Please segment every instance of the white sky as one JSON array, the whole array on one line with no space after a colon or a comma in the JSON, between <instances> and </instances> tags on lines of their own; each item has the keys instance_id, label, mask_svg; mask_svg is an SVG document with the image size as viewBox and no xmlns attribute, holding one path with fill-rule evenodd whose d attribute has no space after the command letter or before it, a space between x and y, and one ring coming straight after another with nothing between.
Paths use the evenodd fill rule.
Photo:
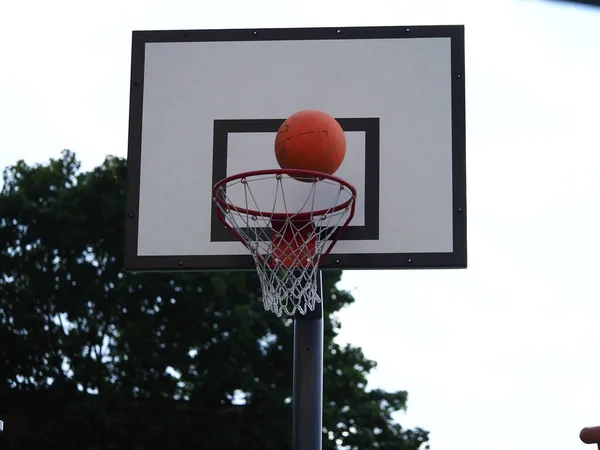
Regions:
<instances>
[{"instance_id":1,"label":"white sky","mask_svg":"<svg viewBox=\"0 0 600 450\"><path fill-rule=\"evenodd\" d=\"M4 167L23 157L28 163L45 162L66 147L76 152L87 170L101 163L107 154L126 156L131 29L159 29L316 26L466 24L469 266L467 271L345 272L342 287L353 290L357 302L343 313L342 339L362 347L368 357L380 362L369 386L409 390L408 412L397 417L404 426L421 426L431 431L432 450L561 450L586 447L577 440L581 426L600 423L600 336L596 326L600 317L599 236L600 150L600 10L536 1L372 0L368 2L306 0L302 2L229 0L220 2L113 0L99 3L59 0L5 3L0 18L1 65L0 78L0 167Z\"/></svg>"}]
</instances>

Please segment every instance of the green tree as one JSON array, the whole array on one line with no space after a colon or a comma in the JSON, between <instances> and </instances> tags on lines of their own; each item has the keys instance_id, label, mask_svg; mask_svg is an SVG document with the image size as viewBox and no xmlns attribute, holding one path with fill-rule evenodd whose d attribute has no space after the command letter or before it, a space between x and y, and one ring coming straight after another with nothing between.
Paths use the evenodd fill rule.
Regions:
<instances>
[{"instance_id":1,"label":"green tree","mask_svg":"<svg viewBox=\"0 0 600 450\"><path fill-rule=\"evenodd\" d=\"M47 164L31 166L21 161L5 170L0 205L0 418L5 419L9 449L170 449L282 449L291 447L291 413L293 321L279 318L261 308L259 281L253 272L127 274L122 272L125 160L111 157L94 170L83 172L74 154L67 151ZM335 313L353 301L351 295L336 288L341 272L326 272L324 282L326 297L326 320L324 448L415 450L427 444L428 432L420 429L406 430L392 420L392 414L406 407L407 393L366 389L368 373L376 366L356 347L338 345L334 339L340 326Z\"/></svg>"}]
</instances>

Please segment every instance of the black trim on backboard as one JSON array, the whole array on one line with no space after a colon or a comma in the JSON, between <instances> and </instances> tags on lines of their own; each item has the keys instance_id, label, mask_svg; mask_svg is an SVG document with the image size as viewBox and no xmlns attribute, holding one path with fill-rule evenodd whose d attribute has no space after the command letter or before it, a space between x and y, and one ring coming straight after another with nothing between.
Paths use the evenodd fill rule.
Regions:
<instances>
[{"instance_id":1,"label":"black trim on backboard","mask_svg":"<svg viewBox=\"0 0 600 450\"><path fill-rule=\"evenodd\" d=\"M126 270L136 268L140 261L137 250L138 246L138 219L140 192L141 162L142 132L143 97L145 54L145 41L135 38L135 32L132 41L132 59L130 81L130 106L127 164L126 195L125 241L124 266Z\"/></svg>"},{"instance_id":2,"label":"black trim on backboard","mask_svg":"<svg viewBox=\"0 0 600 450\"><path fill-rule=\"evenodd\" d=\"M260 41L279 40L312 40L345 39L428 38L440 37L445 38L449 37L453 38L459 34L463 33L464 26L456 25L440 25L436 26L393 26L371 27L337 27L303 28L270 28L226 29L184 30L157 30L133 31L133 39L146 43L192 42Z\"/></svg>"},{"instance_id":3,"label":"black trim on backboard","mask_svg":"<svg viewBox=\"0 0 600 450\"><path fill-rule=\"evenodd\" d=\"M250 255L228 256L141 256L137 255L141 151L145 43L187 42L297 40L411 38L451 38L453 173L453 253L387 254L331 254L324 262L322 269L388 269L465 268L467 264L466 185L465 83L464 39L464 26L447 25L442 26L419 26L263 29L142 31L132 32L132 56L126 205L125 248L125 270L141 271L214 270L250 270L255 266ZM226 133L217 138L216 146L222 148L227 147ZM252 130L257 123L245 120L243 124ZM343 239L363 239L358 236L352 237L352 229ZM367 201L365 206L380 209L378 204ZM272 119L271 127L281 123L282 119ZM223 168L213 168L213 179ZM265 119L258 119L258 123L265 123ZM344 120L365 120L361 119L339 119Z\"/></svg>"},{"instance_id":4,"label":"black trim on backboard","mask_svg":"<svg viewBox=\"0 0 600 450\"><path fill-rule=\"evenodd\" d=\"M466 200L467 196L466 189L466 134L465 87L464 26L452 35L451 44L451 67L452 85L451 89L452 117L452 150L453 210L454 217L453 224L453 255L458 267L467 268L467 207Z\"/></svg>"},{"instance_id":5,"label":"black trim on backboard","mask_svg":"<svg viewBox=\"0 0 600 450\"><path fill-rule=\"evenodd\" d=\"M365 132L365 184L360 191L364 192L365 218L365 224L361 226L349 226L339 240L378 240L379 234L379 118L335 118L345 132ZM276 133L285 119L238 119L236 120L214 120L213 133L213 159L212 186L227 176L228 135L232 133ZM234 242L238 239L218 221L216 205L213 205L211 223L211 242ZM256 232L248 232L252 235L270 235Z\"/></svg>"}]
</instances>

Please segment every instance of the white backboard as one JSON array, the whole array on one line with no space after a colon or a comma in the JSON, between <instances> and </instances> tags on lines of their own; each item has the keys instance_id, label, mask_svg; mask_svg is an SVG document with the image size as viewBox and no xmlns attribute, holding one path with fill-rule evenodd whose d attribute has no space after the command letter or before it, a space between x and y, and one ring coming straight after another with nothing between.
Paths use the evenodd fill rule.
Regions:
<instances>
[{"instance_id":1,"label":"white backboard","mask_svg":"<svg viewBox=\"0 0 600 450\"><path fill-rule=\"evenodd\" d=\"M283 119L302 109L319 109L339 120L347 136L346 158L335 175L352 183L358 190L356 214L348 229L324 264L324 268L466 267L466 207L464 89L464 42L462 26L319 29L225 30L134 32L133 43L126 251L126 270L197 270L253 268L248 250L215 219L210 188L223 177L250 170L278 168L273 149L275 134Z\"/></svg>"}]
</instances>

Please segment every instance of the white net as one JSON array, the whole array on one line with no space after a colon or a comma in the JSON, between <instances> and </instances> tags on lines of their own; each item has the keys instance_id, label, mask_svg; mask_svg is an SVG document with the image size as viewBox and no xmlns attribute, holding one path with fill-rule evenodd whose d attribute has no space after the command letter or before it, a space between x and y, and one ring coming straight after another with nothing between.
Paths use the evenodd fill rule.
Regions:
<instances>
[{"instance_id":1,"label":"white net","mask_svg":"<svg viewBox=\"0 0 600 450\"><path fill-rule=\"evenodd\" d=\"M301 182L296 172L294 178L281 170L250 173L237 177L231 177L216 185L213 194L219 218L248 248L255 262L261 285L264 307L278 316L285 314L293 315L297 312L304 314L309 310L314 310L316 303L321 301L317 281L318 264L329 252L353 216L356 192L352 186L333 177L303 178Z\"/></svg>"}]
</instances>

